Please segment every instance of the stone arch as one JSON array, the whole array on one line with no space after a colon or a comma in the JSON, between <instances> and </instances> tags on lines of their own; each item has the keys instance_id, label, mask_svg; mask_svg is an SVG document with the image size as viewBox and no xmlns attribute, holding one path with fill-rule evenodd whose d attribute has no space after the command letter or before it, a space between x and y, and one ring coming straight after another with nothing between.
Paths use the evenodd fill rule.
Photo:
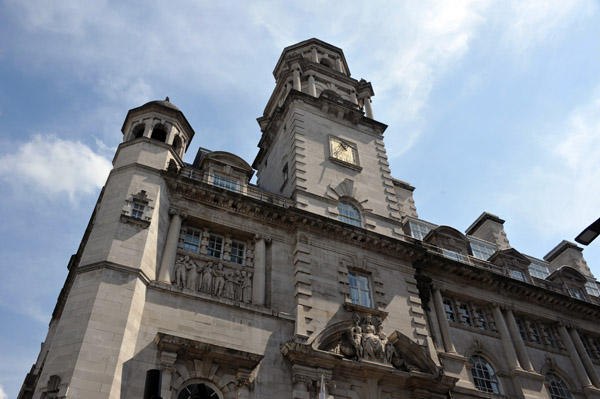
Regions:
<instances>
[{"instance_id":1,"label":"stone arch","mask_svg":"<svg viewBox=\"0 0 600 399\"><path fill-rule=\"evenodd\" d=\"M183 145L184 145L183 141L180 136L181 135L175 134L173 140L173 144L172 144L175 151L181 158L183 154Z\"/></svg>"},{"instance_id":2,"label":"stone arch","mask_svg":"<svg viewBox=\"0 0 600 399\"><path fill-rule=\"evenodd\" d=\"M498 359L489 351L487 351L485 347L479 339L475 339L472 344L465 352L464 356L467 360L467 364L473 356L479 356L487 360L496 372L497 374L499 370L501 373L506 369L500 367L500 363Z\"/></svg>"},{"instance_id":3,"label":"stone arch","mask_svg":"<svg viewBox=\"0 0 600 399\"><path fill-rule=\"evenodd\" d=\"M166 142L168 135L168 130L166 126L162 124L157 124L153 126L150 137L151 139L163 142L167 143Z\"/></svg>"},{"instance_id":4,"label":"stone arch","mask_svg":"<svg viewBox=\"0 0 600 399\"><path fill-rule=\"evenodd\" d=\"M373 210L367 206L368 201L368 197L361 191L354 186L354 181L348 178L345 179L345 180L335 186L331 184L327 185L326 195L333 200L338 201L341 199L350 199L355 202L361 212L369 211Z\"/></svg>"},{"instance_id":5,"label":"stone arch","mask_svg":"<svg viewBox=\"0 0 600 399\"><path fill-rule=\"evenodd\" d=\"M577 388L578 384L571 378L569 374L564 371L558 366L554 357L546 355L546 360L540 370L540 374L544 376L548 374L554 374L564 381L563 382L567 384L568 388L572 391L572 390Z\"/></svg>"},{"instance_id":6,"label":"stone arch","mask_svg":"<svg viewBox=\"0 0 600 399\"><path fill-rule=\"evenodd\" d=\"M206 399L222 399L226 399L225 395L223 394L221 389L219 389L216 385L209 381L194 378L194 379L189 380L182 384L175 394L175 398L180 399L189 399L184 395L180 398L185 391L185 389L196 385L208 387L207 391L211 391L215 393L211 396L206 395ZM205 399L204 397L201 399Z\"/></svg>"},{"instance_id":7,"label":"stone arch","mask_svg":"<svg viewBox=\"0 0 600 399\"><path fill-rule=\"evenodd\" d=\"M400 354L406 363L417 368L425 373L437 376L441 375L441 370L423 349L422 347L400 332L396 330L389 335L388 339L393 345L398 354ZM333 324L326 328L311 341L308 342L314 350L327 351L332 351L340 342L346 338L347 331L353 326L353 320L347 320Z\"/></svg>"},{"instance_id":8,"label":"stone arch","mask_svg":"<svg viewBox=\"0 0 600 399\"><path fill-rule=\"evenodd\" d=\"M134 125L131 130L130 141L131 141L144 136L145 129L146 127L144 123L139 123L135 125Z\"/></svg>"}]
</instances>

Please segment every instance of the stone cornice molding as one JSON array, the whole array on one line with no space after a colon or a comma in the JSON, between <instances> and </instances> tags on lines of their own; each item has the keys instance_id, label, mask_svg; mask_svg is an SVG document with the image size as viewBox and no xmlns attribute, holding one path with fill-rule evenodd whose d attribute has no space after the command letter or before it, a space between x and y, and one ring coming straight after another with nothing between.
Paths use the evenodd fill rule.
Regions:
<instances>
[{"instance_id":1,"label":"stone cornice molding","mask_svg":"<svg viewBox=\"0 0 600 399\"><path fill-rule=\"evenodd\" d=\"M149 284L151 280L141 269L131 267L107 261L102 261L77 267L74 273L80 274L101 269L108 269L123 272L129 274L135 275L143 281L145 285Z\"/></svg>"}]
</instances>

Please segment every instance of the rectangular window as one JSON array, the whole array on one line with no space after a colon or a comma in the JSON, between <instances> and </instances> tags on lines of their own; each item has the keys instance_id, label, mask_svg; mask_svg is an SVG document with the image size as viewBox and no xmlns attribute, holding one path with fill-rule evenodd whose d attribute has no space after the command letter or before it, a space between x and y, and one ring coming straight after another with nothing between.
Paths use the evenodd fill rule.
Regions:
<instances>
[{"instance_id":1,"label":"rectangular window","mask_svg":"<svg viewBox=\"0 0 600 399\"><path fill-rule=\"evenodd\" d=\"M145 205L142 204L137 202L132 202L131 211L131 217L139 219L143 219L144 215Z\"/></svg>"},{"instance_id":2,"label":"rectangular window","mask_svg":"<svg viewBox=\"0 0 600 399\"><path fill-rule=\"evenodd\" d=\"M231 261L240 264L244 264L245 254L245 244L237 241L232 241L231 248L230 257Z\"/></svg>"},{"instance_id":3,"label":"rectangular window","mask_svg":"<svg viewBox=\"0 0 600 399\"><path fill-rule=\"evenodd\" d=\"M582 300L585 300L585 298L582 292L579 288L571 287L569 287L568 290L571 297Z\"/></svg>"},{"instance_id":4,"label":"rectangular window","mask_svg":"<svg viewBox=\"0 0 600 399\"><path fill-rule=\"evenodd\" d=\"M222 237L210 234L208 242L207 251L208 256L216 257L217 258L221 258L222 254L223 241Z\"/></svg>"},{"instance_id":5,"label":"rectangular window","mask_svg":"<svg viewBox=\"0 0 600 399\"><path fill-rule=\"evenodd\" d=\"M529 324L531 335L531 340L537 343L538 344L542 345L543 343L542 337L536 324L532 322L529 322Z\"/></svg>"},{"instance_id":6,"label":"rectangular window","mask_svg":"<svg viewBox=\"0 0 600 399\"><path fill-rule=\"evenodd\" d=\"M463 256L459 252L447 249L442 249L443 251L444 256L447 258L453 259L459 261L464 261Z\"/></svg>"},{"instance_id":7,"label":"rectangular window","mask_svg":"<svg viewBox=\"0 0 600 399\"><path fill-rule=\"evenodd\" d=\"M481 308L476 308L475 311L475 315L478 326L481 330L488 330L488 325L484 310Z\"/></svg>"},{"instance_id":8,"label":"rectangular window","mask_svg":"<svg viewBox=\"0 0 600 399\"><path fill-rule=\"evenodd\" d=\"M187 228L183 246L184 249L190 251L195 252L199 252L200 245L201 239L201 231L196 229L191 228Z\"/></svg>"},{"instance_id":9,"label":"rectangular window","mask_svg":"<svg viewBox=\"0 0 600 399\"><path fill-rule=\"evenodd\" d=\"M554 334L552 330L549 326L544 326L543 329L548 345L555 349L558 349L558 347Z\"/></svg>"},{"instance_id":10,"label":"rectangular window","mask_svg":"<svg viewBox=\"0 0 600 399\"><path fill-rule=\"evenodd\" d=\"M419 240L423 240L423 239L428 233L432 229L422 224L411 221L409 221L409 224L411 232L412 237Z\"/></svg>"},{"instance_id":11,"label":"rectangular window","mask_svg":"<svg viewBox=\"0 0 600 399\"><path fill-rule=\"evenodd\" d=\"M522 272L518 270L511 269L509 270L510 276L511 278L516 279L522 281L526 281L524 276Z\"/></svg>"},{"instance_id":12,"label":"rectangular window","mask_svg":"<svg viewBox=\"0 0 600 399\"><path fill-rule=\"evenodd\" d=\"M547 266L543 264L536 261L532 261L529 266L529 271L531 276L537 278L544 279L550 275L549 270Z\"/></svg>"},{"instance_id":13,"label":"rectangular window","mask_svg":"<svg viewBox=\"0 0 600 399\"><path fill-rule=\"evenodd\" d=\"M235 191L239 191L238 186L238 181L226 178L222 176L217 175L213 175L213 185L224 188L228 190Z\"/></svg>"},{"instance_id":14,"label":"rectangular window","mask_svg":"<svg viewBox=\"0 0 600 399\"><path fill-rule=\"evenodd\" d=\"M516 318L516 322L518 329L518 330L523 341L526 342L528 341L527 333L523 320L519 318Z\"/></svg>"},{"instance_id":15,"label":"rectangular window","mask_svg":"<svg viewBox=\"0 0 600 399\"><path fill-rule=\"evenodd\" d=\"M466 304L460 304L459 309L462 321L462 324L468 326L473 326L472 320L468 305Z\"/></svg>"},{"instance_id":16,"label":"rectangular window","mask_svg":"<svg viewBox=\"0 0 600 399\"><path fill-rule=\"evenodd\" d=\"M600 290L596 282L588 281L587 283L586 281L585 287L588 294L593 296L600 297Z\"/></svg>"},{"instance_id":17,"label":"rectangular window","mask_svg":"<svg viewBox=\"0 0 600 399\"><path fill-rule=\"evenodd\" d=\"M473 253L473 256L479 259L486 260L495 252L495 247L491 245L485 245L481 243L473 241L470 242L471 249Z\"/></svg>"},{"instance_id":18,"label":"rectangular window","mask_svg":"<svg viewBox=\"0 0 600 399\"><path fill-rule=\"evenodd\" d=\"M451 300L449 299L444 299L443 302L444 308L446 315L447 320L451 322L456 322L456 316L455 314L453 305Z\"/></svg>"},{"instance_id":19,"label":"rectangular window","mask_svg":"<svg viewBox=\"0 0 600 399\"><path fill-rule=\"evenodd\" d=\"M286 163L283 168L282 170L282 174L283 180L284 182L288 180L289 176L288 171L288 163Z\"/></svg>"},{"instance_id":20,"label":"rectangular window","mask_svg":"<svg viewBox=\"0 0 600 399\"><path fill-rule=\"evenodd\" d=\"M596 358L600 359L600 340L592 338L591 341L593 349L595 354L595 358Z\"/></svg>"},{"instance_id":21,"label":"rectangular window","mask_svg":"<svg viewBox=\"0 0 600 399\"><path fill-rule=\"evenodd\" d=\"M590 358L594 358L593 352L589 344L588 340L586 336L581 336L580 334L581 341L583 345L585 350Z\"/></svg>"},{"instance_id":22,"label":"rectangular window","mask_svg":"<svg viewBox=\"0 0 600 399\"><path fill-rule=\"evenodd\" d=\"M366 307L372 307L369 280L367 276L351 272L348 272L348 276L350 289L350 294L352 303Z\"/></svg>"}]
</instances>

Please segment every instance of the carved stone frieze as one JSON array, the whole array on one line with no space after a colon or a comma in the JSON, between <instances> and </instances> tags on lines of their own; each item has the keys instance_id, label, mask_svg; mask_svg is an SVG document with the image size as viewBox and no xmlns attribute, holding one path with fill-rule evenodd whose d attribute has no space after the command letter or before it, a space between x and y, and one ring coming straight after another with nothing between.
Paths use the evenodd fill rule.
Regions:
<instances>
[{"instance_id":1,"label":"carved stone frieze","mask_svg":"<svg viewBox=\"0 0 600 399\"><path fill-rule=\"evenodd\" d=\"M181 288L242 302L250 303L252 299L252 282L253 272L226 267L220 262L215 263L211 261L205 262L192 259L188 255L178 257L175 263L173 284Z\"/></svg>"},{"instance_id":2,"label":"carved stone frieze","mask_svg":"<svg viewBox=\"0 0 600 399\"><path fill-rule=\"evenodd\" d=\"M383 331L382 326L382 320L379 318L373 318L371 314L366 314L362 319L358 313L354 313L352 319L353 323L341 337L339 341L332 346L329 350L335 353L340 354L346 358L358 361L366 360L389 364L399 369L406 371L419 371L418 367L408 363L396 349L394 345Z\"/></svg>"}]
</instances>

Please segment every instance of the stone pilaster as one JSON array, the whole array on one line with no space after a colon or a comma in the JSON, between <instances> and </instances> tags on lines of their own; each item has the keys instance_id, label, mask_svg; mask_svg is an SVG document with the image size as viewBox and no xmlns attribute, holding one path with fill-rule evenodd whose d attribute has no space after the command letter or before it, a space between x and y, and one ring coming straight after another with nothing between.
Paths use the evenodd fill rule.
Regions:
<instances>
[{"instance_id":1,"label":"stone pilaster","mask_svg":"<svg viewBox=\"0 0 600 399\"><path fill-rule=\"evenodd\" d=\"M433 289L433 294L434 306L436 313L442 336L442 339L445 350L450 353L456 353L454 345L451 339L449 324L445 313L443 301L440 290L436 286Z\"/></svg>"},{"instance_id":2,"label":"stone pilaster","mask_svg":"<svg viewBox=\"0 0 600 399\"><path fill-rule=\"evenodd\" d=\"M577 376L580 382L582 387L591 387L591 382L586 372L581 360L566 328L563 324L559 324L558 329L559 333L568 352L570 357Z\"/></svg>"},{"instance_id":3,"label":"stone pilaster","mask_svg":"<svg viewBox=\"0 0 600 399\"><path fill-rule=\"evenodd\" d=\"M516 353L510 335L509 331L505 322L503 314L501 309L497 306L493 306L494 318L496 322L496 325L501 336L501 340L505 355L509 364L510 370L521 369L518 362Z\"/></svg>"},{"instance_id":4,"label":"stone pilaster","mask_svg":"<svg viewBox=\"0 0 600 399\"><path fill-rule=\"evenodd\" d=\"M170 209L169 212L172 215L167 236L160 267L158 280L170 284L172 283L173 270L176 258L177 249L181 227L182 221L187 215L175 209Z\"/></svg>"}]
</instances>

